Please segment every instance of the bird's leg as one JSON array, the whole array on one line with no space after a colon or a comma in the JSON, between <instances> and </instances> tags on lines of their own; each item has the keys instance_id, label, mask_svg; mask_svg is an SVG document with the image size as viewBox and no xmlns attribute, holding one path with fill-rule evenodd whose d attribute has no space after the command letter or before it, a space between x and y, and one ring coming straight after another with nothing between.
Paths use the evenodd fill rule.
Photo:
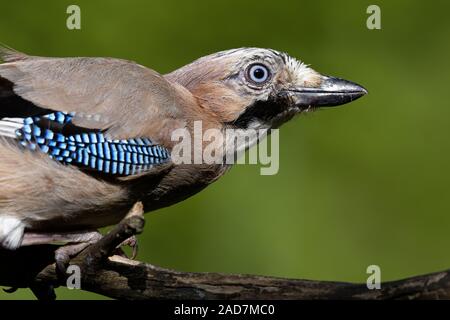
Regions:
<instances>
[{"instance_id":1,"label":"bird's leg","mask_svg":"<svg viewBox=\"0 0 450 320\"><path fill-rule=\"evenodd\" d=\"M86 243L91 244L96 242L103 237L98 231L91 230L87 231L72 232L58 233L52 233L30 232L25 232L22 242L21 246L25 246L45 244L71 243Z\"/></svg>"},{"instance_id":2,"label":"bird's leg","mask_svg":"<svg viewBox=\"0 0 450 320\"><path fill-rule=\"evenodd\" d=\"M97 231L82 231L80 232L54 233L48 233L26 232L24 235L22 242L22 246L27 246L45 244L53 244L64 243L66 244L58 248L55 252L55 260L58 272L64 275L71 258L77 255L90 245L100 240L103 236ZM121 243L117 248L118 254L127 257L121 248L123 246L130 246L132 249L132 259L136 258L138 245L137 244L137 237L132 236Z\"/></svg>"},{"instance_id":3,"label":"bird's leg","mask_svg":"<svg viewBox=\"0 0 450 320\"><path fill-rule=\"evenodd\" d=\"M124 219L111 230L100 240L82 252L77 258L83 258L90 265L95 267L102 263L117 252L117 248L125 244L131 245L134 249L133 255L135 255L137 246L134 235L142 233L145 222L143 215L143 206L141 202L136 202Z\"/></svg>"},{"instance_id":4,"label":"bird's leg","mask_svg":"<svg viewBox=\"0 0 450 320\"><path fill-rule=\"evenodd\" d=\"M68 244L60 247L55 251L55 255L56 271L63 279L66 274L71 258L77 255L89 246L92 243L85 242L80 243Z\"/></svg>"},{"instance_id":5,"label":"bird's leg","mask_svg":"<svg viewBox=\"0 0 450 320\"><path fill-rule=\"evenodd\" d=\"M61 275L65 275L67 267L70 261L70 259L78 254L90 245L100 240L102 236L98 231L94 231L89 231L74 232L60 233L47 233L25 232L22 242L22 246L26 246L44 244L51 244L66 243L66 244L58 248L55 252L56 271Z\"/></svg>"}]
</instances>

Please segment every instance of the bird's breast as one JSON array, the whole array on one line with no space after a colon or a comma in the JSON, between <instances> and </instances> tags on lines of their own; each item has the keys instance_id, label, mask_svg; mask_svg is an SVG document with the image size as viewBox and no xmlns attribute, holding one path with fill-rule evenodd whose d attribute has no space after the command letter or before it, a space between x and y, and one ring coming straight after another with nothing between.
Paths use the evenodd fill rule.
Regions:
<instances>
[{"instance_id":1,"label":"bird's breast","mask_svg":"<svg viewBox=\"0 0 450 320\"><path fill-rule=\"evenodd\" d=\"M145 211L152 211L175 204L188 198L199 192L218 179L229 169L229 165L216 164L212 165L204 164L182 164L174 166L164 177L150 179L142 178L142 181L136 182L132 188L132 193L136 194L144 204Z\"/></svg>"}]
</instances>

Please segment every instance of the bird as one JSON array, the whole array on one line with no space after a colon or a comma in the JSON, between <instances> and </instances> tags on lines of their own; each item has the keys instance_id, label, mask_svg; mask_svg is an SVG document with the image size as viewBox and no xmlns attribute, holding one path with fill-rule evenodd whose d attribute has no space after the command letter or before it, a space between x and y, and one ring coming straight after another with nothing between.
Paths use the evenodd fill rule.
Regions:
<instances>
[{"instance_id":1,"label":"bird","mask_svg":"<svg viewBox=\"0 0 450 320\"><path fill-rule=\"evenodd\" d=\"M24 246L64 241L69 242L87 242L96 238L91 234L102 227L117 224L137 201L142 202L146 213L178 203L199 192L228 172L232 165L227 163L180 163L173 160L176 143L171 137L174 130L181 129L193 134L195 121L201 121L203 130L215 129L221 132L228 129L246 131L263 129L270 132L297 115L325 107L346 104L368 94L365 88L353 82L319 73L303 62L282 52L270 49L248 47L222 51L204 56L167 74L162 74L132 61L113 58L89 57L69 57L65 58L32 56L0 45L0 128L0 247L11 250ZM240 149L248 149L259 141L253 141Z\"/></svg>"}]
</instances>

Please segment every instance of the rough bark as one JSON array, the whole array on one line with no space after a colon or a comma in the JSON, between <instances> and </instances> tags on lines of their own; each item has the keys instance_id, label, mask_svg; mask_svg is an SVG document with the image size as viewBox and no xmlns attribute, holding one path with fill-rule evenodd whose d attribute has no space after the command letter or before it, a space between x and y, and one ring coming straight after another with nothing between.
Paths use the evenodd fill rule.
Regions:
<instances>
[{"instance_id":1,"label":"rough bark","mask_svg":"<svg viewBox=\"0 0 450 320\"><path fill-rule=\"evenodd\" d=\"M123 221L98 242L92 245L71 260L70 264L77 264L81 270L81 289L118 299L288 299L450 299L450 270L381 284L381 289L369 290L365 284L288 279L250 275L244 275L213 273L195 273L175 271L132 260L116 255L111 256L118 245L131 236L141 232L144 224L141 205L137 204ZM15 288L30 288L39 299L50 300L55 298L53 287L66 286L66 278L57 272L54 260L54 252L59 247L51 245L22 247L16 251L0 250L0 285Z\"/></svg>"}]
</instances>

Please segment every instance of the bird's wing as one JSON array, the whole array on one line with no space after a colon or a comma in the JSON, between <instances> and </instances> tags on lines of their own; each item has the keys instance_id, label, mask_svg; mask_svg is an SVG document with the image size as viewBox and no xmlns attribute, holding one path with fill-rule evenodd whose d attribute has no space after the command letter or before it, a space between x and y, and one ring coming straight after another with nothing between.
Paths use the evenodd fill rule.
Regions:
<instances>
[{"instance_id":1,"label":"bird's wing","mask_svg":"<svg viewBox=\"0 0 450 320\"><path fill-rule=\"evenodd\" d=\"M158 73L132 62L108 58L46 58L29 56L4 47L0 47L0 57L4 62L0 67L0 129L4 134L17 135L23 145L44 151L57 160L69 163L73 163L106 173L114 173L126 175L139 173L144 169L165 162L169 159L168 151L152 142L148 128L168 117L176 117L178 112L177 95L176 89Z\"/></svg>"},{"instance_id":2,"label":"bird's wing","mask_svg":"<svg viewBox=\"0 0 450 320\"><path fill-rule=\"evenodd\" d=\"M166 117L175 117L179 113L178 102L178 93L173 86L158 73L133 62L110 58L54 58L32 57L0 46L0 58L6 63L0 64L0 76L13 84L12 90L15 94L41 108L74 113L73 124L86 128L106 130L106 135L118 139L141 136L145 128L153 121Z\"/></svg>"}]
</instances>

